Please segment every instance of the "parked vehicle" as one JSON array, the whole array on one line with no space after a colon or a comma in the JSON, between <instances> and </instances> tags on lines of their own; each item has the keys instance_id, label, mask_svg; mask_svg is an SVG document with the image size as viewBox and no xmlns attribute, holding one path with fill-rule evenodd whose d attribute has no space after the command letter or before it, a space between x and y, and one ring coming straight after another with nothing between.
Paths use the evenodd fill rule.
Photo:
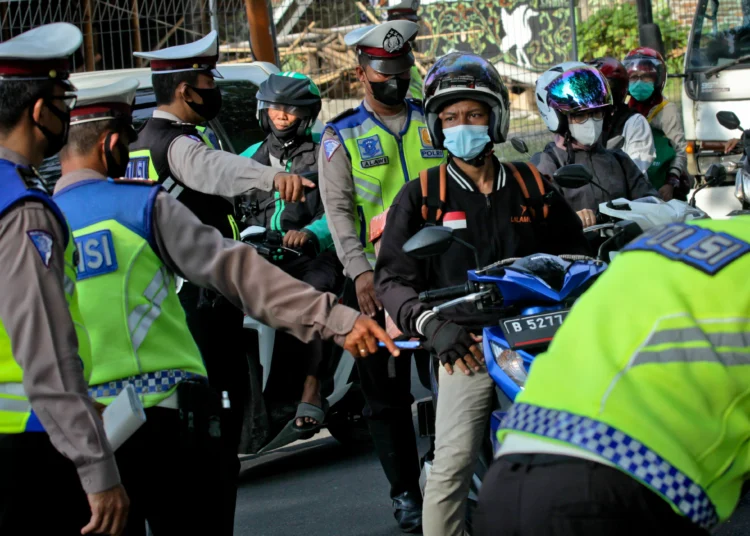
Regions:
<instances>
[{"instance_id":1,"label":"parked vehicle","mask_svg":"<svg viewBox=\"0 0 750 536\"><path fill-rule=\"evenodd\" d=\"M739 166L741 151L735 151L731 154L724 154L724 143L734 136L721 126L716 116L720 110L733 111L746 124L750 124L750 87L747 83L750 72L750 6L743 0L698 0L685 57L685 69L682 100L683 121L688 148L689 171L699 179L704 176L711 164L723 164L727 170L726 181L718 187L701 190L696 197L697 204L713 218L723 218L733 210L741 208L733 190L735 173Z\"/></svg>"}]
</instances>

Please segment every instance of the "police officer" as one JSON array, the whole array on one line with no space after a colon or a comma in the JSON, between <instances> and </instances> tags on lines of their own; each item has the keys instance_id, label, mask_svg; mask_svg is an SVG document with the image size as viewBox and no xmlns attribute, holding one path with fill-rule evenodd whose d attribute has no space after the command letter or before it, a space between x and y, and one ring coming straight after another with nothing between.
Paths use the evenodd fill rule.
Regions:
<instances>
[{"instance_id":1,"label":"police officer","mask_svg":"<svg viewBox=\"0 0 750 536\"><path fill-rule=\"evenodd\" d=\"M396 3L389 5L386 12L388 21L405 20L419 24L418 10L420 6L420 0L396 0ZM423 99L423 81L419 70L415 63L410 70L411 80L409 88L409 94L413 99ZM412 40L412 48L417 35L416 32Z\"/></svg>"},{"instance_id":2,"label":"police officer","mask_svg":"<svg viewBox=\"0 0 750 536\"><path fill-rule=\"evenodd\" d=\"M536 359L523 392L500 425L498 458L483 483L480 496L479 534L547 535L658 534L707 535L714 524L727 519L738 504L743 483L750 474L748 431L750 376L747 312L750 308L750 218L743 216L727 220L702 220L689 224L678 223L652 229L626 246L592 288L577 302L546 353Z\"/></svg>"},{"instance_id":3,"label":"police officer","mask_svg":"<svg viewBox=\"0 0 750 536\"><path fill-rule=\"evenodd\" d=\"M78 307L75 280L74 246L64 217L48 194L34 167L40 165L44 157L55 155L66 142L70 109L76 98L68 78L70 70L69 57L81 45L82 33L70 23L44 25L0 44L0 258L0 464L0 534L122 534L129 505L99 413L86 391L86 380L91 371L88 339Z\"/></svg>"},{"instance_id":4,"label":"police officer","mask_svg":"<svg viewBox=\"0 0 750 536\"><path fill-rule=\"evenodd\" d=\"M387 209L404 183L418 176L420 171L440 164L444 159L443 152L432 147L420 101L405 100L410 81L410 70L414 63L410 42L418 27L410 21L396 21L354 30L345 37L346 44L355 46L359 60L357 75L367 94L359 107L347 111L332 120L325 128L318 160L321 192L334 242L346 275L354 281L360 309L365 315L382 317L382 306L375 293L373 274L375 255L373 245L368 241L370 220ZM382 358L360 365L359 372L367 405L365 409L373 439L386 475L390 481L396 519L403 530L416 531L421 525L421 496L418 483L419 473L416 444L411 415L410 364L405 358L397 361L395 378L388 374L388 359Z\"/></svg>"},{"instance_id":5,"label":"police officer","mask_svg":"<svg viewBox=\"0 0 750 536\"><path fill-rule=\"evenodd\" d=\"M125 176L157 180L174 196L196 214L203 223L215 227L227 238L239 239L231 198L255 189L267 191L278 190L281 200L297 201L304 197L303 186L314 187L312 182L218 149L208 130L200 125L217 117L221 107L221 92L214 79L221 76L216 69L218 54L218 33L213 31L205 37L192 43L134 55L150 60L153 86L158 108L142 129L136 142L131 145L131 163ZM226 410L228 421L223 439L228 450L236 454L241 435L244 409L248 395L248 373L243 342L243 313L212 290L188 282L183 285L179 296L187 315L188 324L207 366L212 385L220 391L228 391L231 407ZM226 505L234 505L237 475L241 466L235 456L228 458L232 464L226 485Z\"/></svg>"},{"instance_id":6,"label":"police officer","mask_svg":"<svg viewBox=\"0 0 750 536\"><path fill-rule=\"evenodd\" d=\"M224 239L217 229L204 224L183 204L149 181L109 180L107 175L120 175L129 162L127 144L134 139L130 113L137 82L120 81L111 85L82 91L72 117L70 139L61 156L63 175L56 185L55 199L69 219L80 256L77 274L80 292L80 309L90 333L93 366L89 393L106 405L128 384L134 386L146 409L147 422L118 450L117 456L127 488L132 490L133 504L129 525L141 528L146 518L154 534L232 534L232 527L226 518L226 496L218 491L222 478L223 455L237 457L219 445L221 397L206 384L206 372L199 349L191 335L173 283L176 273L202 287L209 287L223 294L233 306L275 328L284 329L306 342L318 337L333 340L360 358L377 351L376 338L384 340L397 355L395 345L375 322L338 303L335 295L320 293L263 260L252 248L237 241Z\"/></svg>"}]
</instances>

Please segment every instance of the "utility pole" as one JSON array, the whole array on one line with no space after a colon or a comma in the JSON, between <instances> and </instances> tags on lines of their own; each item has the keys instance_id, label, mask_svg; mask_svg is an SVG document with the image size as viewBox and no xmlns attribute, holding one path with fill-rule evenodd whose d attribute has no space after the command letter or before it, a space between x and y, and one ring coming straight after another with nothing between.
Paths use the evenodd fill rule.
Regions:
<instances>
[{"instance_id":1,"label":"utility pole","mask_svg":"<svg viewBox=\"0 0 750 536\"><path fill-rule=\"evenodd\" d=\"M251 51L256 60L261 61L278 64L275 42L275 34L267 0L245 0L245 4L249 27Z\"/></svg>"},{"instance_id":2,"label":"utility pole","mask_svg":"<svg viewBox=\"0 0 750 536\"><path fill-rule=\"evenodd\" d=\"M569 0L570 21L570 25L572 37L572 50L571 61L578 61L577 38L576 11L575 0Z\"/></svg>"}]
</instances>

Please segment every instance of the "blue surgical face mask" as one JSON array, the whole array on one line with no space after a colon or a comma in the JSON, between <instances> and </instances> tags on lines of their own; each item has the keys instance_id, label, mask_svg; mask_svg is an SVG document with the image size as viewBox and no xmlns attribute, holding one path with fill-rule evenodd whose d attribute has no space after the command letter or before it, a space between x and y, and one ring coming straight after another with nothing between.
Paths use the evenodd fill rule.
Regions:
<instances>
[{"instance_id":1,"label":"blue surgical face mask","mask_svg":"<svg viewBox=\"0 0 750 536\"><path fill-rule=\"evenodd\" d=\"M443 133L445 137L444 145L451 155L464 160L470 160L479 155L491 140L488 131L488 125L461 125L445 129L444 128Z\"/></svg>"},{"instance_id":2,"label":"blue surgical face mask","mask_svg":"<svg viewBox=\"0 0 750 536\"><path fill-rule=\"evenodd\" d=\"M654 82L636 81L629 83L629 92L631 96L640 102L644 101L651 97L654 92Z\"/></svg>"}]
</instances>

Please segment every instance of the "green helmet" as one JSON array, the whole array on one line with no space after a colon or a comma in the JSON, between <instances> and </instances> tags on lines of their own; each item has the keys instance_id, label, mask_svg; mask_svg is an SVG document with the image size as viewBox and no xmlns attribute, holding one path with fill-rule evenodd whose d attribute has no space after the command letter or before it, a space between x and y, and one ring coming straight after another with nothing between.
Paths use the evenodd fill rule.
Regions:
<instances>
[{"instance_id":1,"label":"green helmet","mask_svg":"<svg viewBox=\"0 0 750 536\"><path fill-rule=\"evenodd\" d=\"M273 74L259 86L259 90L257 94L258 106L258 118L263 129L268 134L272 133L270 121L268 117L268 108L280 109L301 119L296 134L298 136L309 135L321 109L321 98L319 89L309 77L297 72L282 72L277 74Z\"/></svg>"}]
</instances>

